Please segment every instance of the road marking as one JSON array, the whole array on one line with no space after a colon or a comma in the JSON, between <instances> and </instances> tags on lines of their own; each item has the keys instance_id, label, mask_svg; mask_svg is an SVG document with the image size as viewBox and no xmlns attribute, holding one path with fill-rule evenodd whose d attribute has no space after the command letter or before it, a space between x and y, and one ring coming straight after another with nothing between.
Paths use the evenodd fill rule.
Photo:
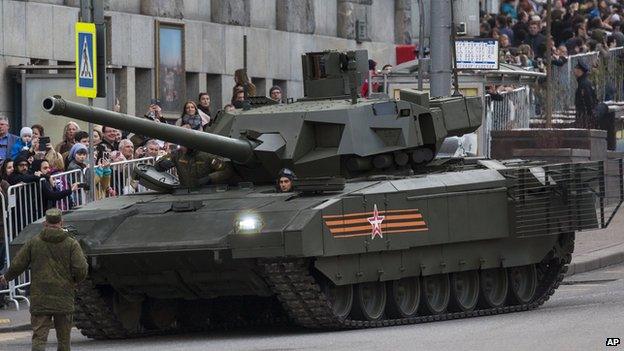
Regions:
<instances>
[{"instance_id":1,"label":"road marking","mask_svg":"<svg viewBox=\"0 0 624 351\"><path fill-rule=\"evenodd\" d=\"M0 342L17 340L20 339L28 339L30 336L30 332L15 332L11 333L0 333Z\"/></svg>"}]
</instances>

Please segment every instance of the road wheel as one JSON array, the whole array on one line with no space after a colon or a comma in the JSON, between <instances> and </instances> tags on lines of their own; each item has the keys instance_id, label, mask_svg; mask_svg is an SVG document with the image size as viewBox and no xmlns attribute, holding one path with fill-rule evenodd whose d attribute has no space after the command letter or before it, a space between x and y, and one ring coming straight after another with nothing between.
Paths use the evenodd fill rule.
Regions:
<instances>
[{"instance_id":1,"label":"road wheel","mask_svg":"<svg viewBox=\"0 0 624 351\"><path fill-rule=\"evenodd\" d=\"M480 296L479 303L482 308L496 308L501 307L505 304L508 288L508 282L507 273L505 268L496 268L490 269L482 270L480 274Z\"/></svg>"},{"instance_id":2,"label":"road wheel","mask_svg":"<svg viewBox=\"0 0 624 351\"><path fill-rule=\"evenodd\" d=\"M427 276L423 277L421 286L422 287L421 310L423 314L443 314L447 309L450 298L450 283L448 274L436 274L438 275Z\"/></svg>"},{"instance_id":3,"label":"road wheel","mask_svg":"<svg viewBox=\"0 0 624 351\"><path fill-rule=\"evenodd\" d=\"M421 290L419 277L410 277L388 282L388 299L386 309L387 314L391 318L401 318L412 317L416 315L420 301Z\"/></svg>"},{"instance_id":4,"label":"road wheel","mask_svg":"<svg viewBox=\"0 0 624 351\"><path fill-rule=\"evenodd\" d=\"M479 292L479 276L477 271L471 270L472 271L456 272L451 275L450 281L451 283L451 298L450 307L452 311L463 312L473 311L478 302Z\"/></svg>"},{"instance_id":5,"label":"road wheel","mask_svg":"<svg viewBox=\"0 0 624 351\"><path fill-rule=\"evenodd\" d=\"M122 296L115 292L112 297L112 308L114 313L124 328L129 332L134 333L139 331L142 309L143 300L128 300Z\"/></svg>"},{"instance_id":6,"label":"road wheel","mask_svg":"<svg viewBox=\"0 0 624 351\"><path fill-rule=\"evenodd\" d=\"M353 289L353 285L350 284L346 285L338 286L327 280L323 282L322 287L323 292L327 298L332 308L334 315L340 319L345 319L351 311L354 297Z\"/></svg>"},{"instance_id":7,"label":"road wheel","mask_svg":"<svg viewBox=\"0 0 624 351\"><path fill-rule=\"evenodd\" d=\"M357 284L355 288L354 301L354 307L352 311L353 319L373 321L381 319L383 316L386 304L387 296L385 282L368 282Z\"/></svg>"},{"instance_id":8,"label":"road wheel","mask_svg":"<svg viewBox=\"0 0 624 351\"><path fill-rule=\"evenodd\" d=\"M176 302L172 300L167 300L155 299L146 301L143 306L144 310L144 324L147 329L154 330L167 330L175 328L177 319L177 310L178 308Z\"/></svg>"},{"instance_id":9,"label":"road wheel","mask_svg":"<svg viewBox=\"0 0 624 351\"><path fill-rule=\"evenodd\" d=\"M537 285L537 272L534 264L516 267L512 267L508 269L509 277L510 299L513 304L525 304L530 302L535 296Z\"/></svg>"}]
</instances>

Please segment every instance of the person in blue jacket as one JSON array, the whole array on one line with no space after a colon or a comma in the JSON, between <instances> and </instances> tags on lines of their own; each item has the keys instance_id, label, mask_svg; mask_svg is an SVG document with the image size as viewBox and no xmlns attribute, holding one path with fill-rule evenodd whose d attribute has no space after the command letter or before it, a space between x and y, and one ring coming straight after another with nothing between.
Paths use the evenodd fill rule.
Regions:
<instances>
[{"instance_id":1,"label":"person in blue jacket","mask_svg":"<svg viewBox=\"0 0 624 351\"><path fill-rule=\"evenodd\" d=\"M29 151L32 147L32 142L33 132L30 127L23 127L20 132L20 138L14 143L10 153L10 158L15 159L21 151L25 150Z\"/></svg>"}]
</instances>

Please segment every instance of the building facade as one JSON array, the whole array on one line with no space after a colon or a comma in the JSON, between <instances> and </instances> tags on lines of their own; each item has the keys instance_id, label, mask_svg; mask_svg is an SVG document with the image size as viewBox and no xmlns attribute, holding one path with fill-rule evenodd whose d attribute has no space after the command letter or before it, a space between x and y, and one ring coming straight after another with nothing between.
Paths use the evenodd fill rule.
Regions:
<instances>
[{"instance_id":1,"label":"building facade","mask_svg":"<svg viewBox=\"0 0 624 351\"><path fill-rule=\"evenodd\" d=\"M168 84L167 75L157 67L160 60L165 61L168 54L181 49L182 69L166 71L173 75L182 75L183 88L170 93L178 99L196 99L199 92L209 91L216 109L229 101L234 83L233 72L243 66L243 35L247 36L248 72L258 89L258 94L267 94L271 85L280 85L291 99L303 96L300 55L305 52L332 49L367 49L370 57L380 64L395 63L395 44L412 42L412 0L103 0L108 27L107 58L109 87L107 101L98 105L111 108L117 98L124 113L143 114L149 101L163 84ZM34 98L47 85L54 87L54 82L32 84L26 90L24 74L63 76L69 81L74 70L52 68L72 66L75 60L74 24L79 18L79 0L32 0L28 1L0 0L0 115L8 116L17 124L31 124L42 120L28 115L39 113ZM181 45L167 38L160 28L169 28L183 36ZM39 65L50 69L33 71Z\"/></svg>"}]
</instances>

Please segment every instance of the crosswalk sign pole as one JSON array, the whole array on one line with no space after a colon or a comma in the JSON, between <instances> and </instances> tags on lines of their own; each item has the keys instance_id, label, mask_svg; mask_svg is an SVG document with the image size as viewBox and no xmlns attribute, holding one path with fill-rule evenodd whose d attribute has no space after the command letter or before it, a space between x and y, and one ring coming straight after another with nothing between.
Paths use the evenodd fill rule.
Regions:
<instances>
[{"instance_id":1,"label":"crosswalk sign pole","mask_svg":"<svg viewBox=\"0 0 624 351\"><path fill-rule=\"evenodd\" d=\"M88 150L89 154L89 167L90 169L88 182L89 182L90 191L88 192L90 201L96 201L95 174L95 156L93 140L94 131L94 127L92 122L88 122L89 144ZM88 106L93 108L93 98L88 98Z\"/></svg>"},{"instance_id":2,"label":"crosswalk sign pole","mask_svg":"<svg viewBox=\"0 0 624 351\"><path fill-rule=\"evenodd\" d=\"M88 98L88 106L93 107L93 100L97 95L97 56L96 49L97 45L96 34L96 28L94 23L77 22L75 26L76 38L76 95L80 97L84 97ZM95 155L93 143L93 123L88 123L89 141L89 145L88 149L89 155L89 177L88 181L90 186L89 197L92 202L96 198L95 177Z\"/></svg>"}]
</instances>

